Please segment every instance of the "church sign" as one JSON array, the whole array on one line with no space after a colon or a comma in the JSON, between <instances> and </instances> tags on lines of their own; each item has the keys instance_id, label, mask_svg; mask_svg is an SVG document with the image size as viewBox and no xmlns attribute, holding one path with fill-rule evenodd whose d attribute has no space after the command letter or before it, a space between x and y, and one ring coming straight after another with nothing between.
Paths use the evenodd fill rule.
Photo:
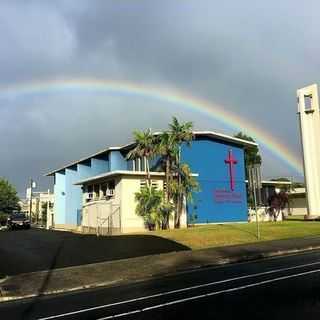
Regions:
<instances>
[{"instance_id":1,"label":"church sign","mask_svg":"<svg viewBox=\"0 0 320 320\"><path fill-rule=\"evenodd\" d=\"M243 201L241 192L236 192L223 189L215 189L213 195L214 201L217 203L242 203Z\"/></svg>"},{"instance_id":2,"label":"church sign","mask_svg":"<svg viewBox=\"0 0 320 320\"><path fill-rule=\"evenodd\" d=\"M234 167L237 163L237 161L234 157L232 153L232 152L231 148L228 153L228 157L224 160L226 165L228 165L229 169L229 191L225 188L218 188L213 191L213 198L216 203L242 203L243 201L241 192L235 192L235 176Z\"/></svg>"}]
</instances>

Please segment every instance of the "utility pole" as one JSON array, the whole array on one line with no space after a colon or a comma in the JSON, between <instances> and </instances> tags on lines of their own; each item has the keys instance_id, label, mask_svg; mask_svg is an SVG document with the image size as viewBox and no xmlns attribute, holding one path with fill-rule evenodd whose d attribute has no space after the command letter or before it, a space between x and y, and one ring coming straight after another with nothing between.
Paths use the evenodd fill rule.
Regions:
<instances>
[{"instance_id":1,"label":"utility pole","mask_svg":"<svg viewBox=\"0 0 320 320\"><path fill-rule=\"evenodd\" d=\"M32 178L30 178L30 196L29 211L29 216L30 222L31 224L32 214L32 200L33 198L32 189L36 187L36 185L35 180L34 182Z\"/></svg>"},{"instance_id":2,"label":"utility pole","mask_svg":"<svg viewBox=\"0 0 320 320\"><path fill-rule=\"evenodd\" d=\"M30 222L31 224L32 214L32 193L33 181L31 177L30 179L30 197L29 212L29 216Z\"/></svg>"},{"instance_id":3,"label":"utility pole","mask_svg":"<svg viewBox=\"0 0 320 320\"><path fill-rule=\"evenodd\" d=\"M253 194L254 206L255 213L256 217L256 225L257 239L259 240L261 236L260 235L260 227L258 215L257 192L261 193L262 184L261 181L261 169L260 164L256 164L248 166L248 182L249 188ZM258 198L261 199L260 195Z\"/></svg>"}]
</instances>

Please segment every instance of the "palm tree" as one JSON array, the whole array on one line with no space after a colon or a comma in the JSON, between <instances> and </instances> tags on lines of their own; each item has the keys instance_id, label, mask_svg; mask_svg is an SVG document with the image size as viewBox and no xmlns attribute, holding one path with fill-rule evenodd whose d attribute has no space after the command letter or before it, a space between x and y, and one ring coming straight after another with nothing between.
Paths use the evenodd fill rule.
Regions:
<instances>
[{"instance_id":1,"label":"palm tree","mask_svg":"<svg viewBox=\"0 0 320 320\"><path fill-rule=\"evenodd\" d=\"M165 163L165 172L166 186L166 190L165 194L167 204L170 200L171 196L170 183L172 180L172 169L173 165L176 155L177 151L177 147L178 147L175 142L172 135L169 132L165 131L158 136L158 143L157 152L163 159Z\"/></svg>"},{"instance_id":2,"label":"palm tree","mask_svg":"<svg viewBox=\"0 0 320 320\"><path fill-rule=\"evenodd\" d=\"M196 179L192 175L191 168L185 163L179 165L176 169L177 174L180 178L180 180L176 180L172 185L174 202L176 203L176 212L175 219L174 223L176 228L180 228L180 219L185 199L187 203L193 201L193 192L199 191L199 185Z\"/></svg>"},{"instance_id":3,"label":"palm tree","mask_svg":"<svg viewBox=\"0 0 320 320\"><path fill-rule=\"evenodd\" d=\"M175 143L177 145L175 157L175 165L178 169L180 167L181 157L181 146L184 142L189 146L191 146L191 141L193 140L194 136L192 129L194 128L192 122L179 123L178 119L175 117L173 117L172 122L169 126L172 139ZM175 226L175 227L179 227L180 223L180 218L182 211L183 198L184 196L182 190L184 189L181 185L181 171L177 169L177 177L178 183L177 190L181 190L181 192L178 192L176 202Z\"/></svg>"},{"instance_id":4,"label":"palm tree","mask_svg":"<svg viewBox=\"0 0 320 320\"><path fill-rule=\"evenodd\" d=\"M160 220L164 230L169 227L169 218L172 212L175 211L175 227L180 227L180 218L182 211L184 198L188 201L192 198L192 190L196 189L198 186L194 178L192 177L190 168L186 165L181 165L181 144L185 143L190 146L193 138L192 122L180 123L175 116L169 126L169 130L157 135L153 135L150 129L143 132L139 131L134 131L135 147L127 154L127 159L146 158L147 184L147 190L142 190L135 195L138 202L137 213L146 217L146 219L155 221L159 225ZM147 204L154 201L152 199L158 198L159 194L155 195L151 183L149 160L157 155L161 157L165 164L165 174L166 188L162 195L161 205L156 201L157 205L153 206L153 209Z\"/></svg>"},{"instance_id":5,"label":"palm tree","mask_svg":"<svg viewBox=\"0 0 320 320\"><path fill-rule=\"evenodd\" d=\"M178 145L178 152L176 155L176 163L179 164L181 160L181 144L185 142L189 147L191 144L192 139L193 141L194 135L192 130L193 128L193 123L191 122L179 123L178 119L175 117L172 118L172 122L173 123L169 124L170 133L172 136L173 141Z\"/></svg>"},{"instance_id":6,"label":"palm tree","mask_svg":"<svg viewBox=\"0 0 320 320\"><path fill-rule=\"evenodd\" d=\"M134 131L135 148L130 151L127 156L127 159L145 158L146 162L147 182L148 187L152 186L151 185L150 166L149 161L155 154L155 136L152 134L151 129L148 129L144 131Z\"/></svg>"},{"instance_id":7,"label":"palm tree","mask_svg":"<svg viewBox=\"0 0 320 320\"><path fill-rule=\"evenodd\" d=\"M144 187L139 192L135 193L135 199L137 202L136 210L136 214L140 216L144 219L145 224L149 230L153 230L156 226L160 227L162 222L161 217L159 213L161 204L162 203L163 195L162 191L158 190L153 187Z\"/></svg>"}]
</instances>

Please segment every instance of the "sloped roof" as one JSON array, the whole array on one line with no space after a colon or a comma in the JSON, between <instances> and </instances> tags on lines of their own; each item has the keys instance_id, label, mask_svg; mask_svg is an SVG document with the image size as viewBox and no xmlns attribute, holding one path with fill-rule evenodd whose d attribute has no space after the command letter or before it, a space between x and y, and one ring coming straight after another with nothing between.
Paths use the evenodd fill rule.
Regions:
<instances>
[{"instance_id":1,"label":"sloped roof","mask_svg":"<svg viewBox=\"0 0 320 320\"><path fill-rule=\"evenodd\" d=\"M195 138L205 137L217 140L229 142L240 146L247 147L254 147L259 145L253 142L241 139L231 136L216 132L212 131L194 131ZM104 153L107 153L111 151L124 151L134 146L134 143L130 143L125 145L117 147L108 147L88 156L75 161L69 163L57 169L51 171L45 174L45 176L50 176L58 172L75 165L86 161L90 159L98 156ZM161 134L161 132L156 132L155 135Z\"/></svg>"}]
</instances>

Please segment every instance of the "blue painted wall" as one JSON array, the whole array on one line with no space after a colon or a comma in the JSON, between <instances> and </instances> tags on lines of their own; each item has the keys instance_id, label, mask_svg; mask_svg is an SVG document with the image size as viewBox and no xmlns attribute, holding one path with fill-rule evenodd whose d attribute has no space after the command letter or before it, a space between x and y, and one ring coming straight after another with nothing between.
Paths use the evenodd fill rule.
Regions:
<instances>
[{"instance_id":1,"label":"blue painted wall","mask_svg":"<svg viewBox=\"0 0 320 320\"><path fill-rule=\"evenodd\" d=\"M66 209L66 200L65 193L66 187L65 172L63 169L63 171L55 173L54 197L54 223L57 224L65 224L65 220L66 216L65 217Z\"/></svg>"},{"instance_id":2,"label":"blue painted wall","mask_svg":"<svg viewBox=\"0 0 320 320\"><path fill-rule=\"evenodd\" d=\"M73 225L77 225L77 210L81 204L81 194L82 194L80 186L76 186L73 184L80 180L77 168L77 164L74 167L66 169L66 214L65 223L68 224Z\"/></svg>"},{"instance_id":3,"label":"blue painted wall","mask_svg":"<svg viewBox=\"0 0 320 320\"><path fill-rule=\"evenodd\" d=\"M119 151L111 151L109 155L109 157L110 171L123 170L127 170L127 162L126 160Z\"/></svg>"},{"instance_id":4,"label":"blue painted wall","mask_svg":"<svg viewBox=\"0 0 320 320\"><path fill-rule=\"evenodd\" d=\"M91 170L91 163L92 163L89 159L89 161L82 163L81 163L77 165L78 175L79 178L78 181L89 177L92 175ZM73 210L73 212L76 212L76 217L77 225L81 225L82 217L82 191L80 186L73 186L80 189L81 190L79 199L76 201L78 201L77 204Z\"/></svg>"},{"instance_id":5,"label":"blue painted wall","mask_svg":"<svg viewBox=\"0 0 320 320\"><path fill-rule=\"evenodd\" d=\"M91 159L92 173L97 174L97 175L102 173L110 171L109 170L109 163L108 156L106 155L102 158L93 158Z\"/></svg>"},{"instance_id":6,"label":"blue painted wall","mask_svg":"<svg viewBox=\"0 0 320 320\"><path fill-rule=\"evenodd\" d=\"M56 173L56 182L54 187L55 199L55 224L62 224L81 225L82 199L82 191L81 186L73 185L78 181L109 171L109 163L107 155L105 157L93 158L87 161L65 169L65 174Z\"/></svg>"},{"instance_id":7,"label":"blue painted wall","mask_svg":"<svg viewBox=\"0 0 320 320\"><path fill-rule=\"evenodd\" d=\"M193 173L199 173L198 181L200 185L200 192L194 194L194 204L188 204L188 215L194 211L198 215L197 223L228 222L247 221L247 205L245 179L244 152L242 148L229 144L207 139L199 139L192 142L192 147L182 146L181 160L189 164ZM237 159L237 163L234 167L235 179L235 188L232 192L230 188L229 166L225 164L225 160L228 156L229 149L232 149L233 156Z\"/></svg>"},{"instance_id":8,"label":"blue painted wall","mask_svg":"<svg viewBox=\"0 0 320 320\"><path fill-rule=\"evenodd\" d=\"M229 143L223 143L219 141L207 139L198 139L193 142L191 147L183 146L181 154L182 160L190 165L192 172L199 174L198 180L200 184L200 192L194 194L194 204L188 204L188 215L194 211L198 215L197 223L222 222L247 221L247 206L244 163L244 152L242 148ZM75 186L74 183L83 179L97 175L109 171L132 169L131 162L126 160L119 151L112 151L107 155L99 156L55 174L55 184L54 188L55 198L55 224L69 224L76 225L81 223L82 196L82 191L80 186ZM230 148L238 162L234 167L235 179L235 190L231 192L230 187L229 167L225 162ZM152 164L156 163L157 159L153 159Z\"/></svg>"}]
</instances>

